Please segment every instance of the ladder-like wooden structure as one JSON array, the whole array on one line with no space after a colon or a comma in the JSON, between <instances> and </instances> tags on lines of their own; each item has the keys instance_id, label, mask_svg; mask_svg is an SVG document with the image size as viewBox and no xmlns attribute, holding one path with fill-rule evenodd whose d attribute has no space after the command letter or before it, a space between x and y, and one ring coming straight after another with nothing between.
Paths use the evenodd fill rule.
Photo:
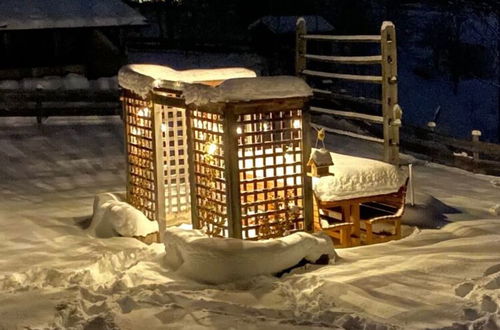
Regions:
<instances>
[{"instance_id":1,"label":"ladder-like wooden structure","mask_svg":"<svg viewBox=\"0 0 500 330\"><path fill-rule=\"evenodd\" d=\"M381 85L381 98L371 98L346 94L324 89L313 88L315 95L327 95L334 99L377 105L381 105L382 111L381 115L374 115L339 109L333 109L311 106L311 113L328 114L333 116L350 120L356 120L383 125L383 139L348 131L317 126L335 134L340 134L383 144L384 148L383 160L394 165L399 165L399 130L402 112L398 104L397 51L395 25L391 22L386 22L382 24L380 35L360 35L344 36L307 34L306 23L302 17L297 20L296 39L296 75L307 79L311 77L340 80L364 84L374 84ZM319 41L335 43L349 43L353 44L366 43L380 44L380 55L360 56L335 56L311 54L307 52L309 41ZM363 75L311 70L309 64L313 62L319 62L357 66L380 66L382 75Z\"/></svg>"},{"instance_id":2,"label":"ladder-like wooden structure","mask_svg":"<svg viewBox=\"0 0 500 330\"><path fill-rule=\"evenodd\" d=\"M391 22L383 22L379 35L321 35L307 34L306 23L302 17L297 20L296 39L296 75L306 80L319 79L337 80L360 84L373 84L382 86L379 98L354 95L331 89L313 88L313 104L310 108L311 114L326 114L338 118L363 122L371 124L382 125L383 137L381 138L341 129L331 128L312 123L312 127L321 128L328 132L383 144L383 153L382 158L385 162L399 166L399 129L401 125L402 111L398 103L397 51L395 25ZM315 196L314 205L314 229L323 231L333 239L337 247L345 247L389 241L401 237L401 220L404 210L406 183L397 193L334 201L323 201ZM308 43L312 41L339 44L380 44L380 54L364 56L336 56L308 53ZM337 109L315 106L314 100L320 96L326 96L334 100L345 101L356 104L381 107L381 114L364 113L351 109ZM351 68L365 66L380 67L380 75L369 75L321 71L311 68L311 63L327 63L336 68L340 65ZM374 227L381 223L393 225L391 232L377 232Z\"/></svg>"}]
</instances>

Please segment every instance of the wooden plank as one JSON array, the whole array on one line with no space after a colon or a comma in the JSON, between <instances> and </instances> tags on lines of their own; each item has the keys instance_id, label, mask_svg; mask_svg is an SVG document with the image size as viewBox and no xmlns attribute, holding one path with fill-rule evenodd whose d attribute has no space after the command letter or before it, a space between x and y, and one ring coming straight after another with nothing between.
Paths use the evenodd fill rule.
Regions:
<instances>
[{"instance_id":1,"label":"wooden plank","mask_svg":"<svg viewBox=\"0 0 500 330\"><path fill-rule=\"evenodd\" d=\"M296 76L300 76L302 71L306 69L306 61L304 55L306 54L307 46L306 40L301 37L307 33L307 31L305 19L301 17L297 20L296 25L296 43L295 66L295 72Z\"/></svg>"},{"instance_id":2,"label":"wooden plank","mask_svg":"<svg viewBox=\"0 0 500 330\"><path fill-rule=\"evenodd\" d=\"M237 124L237 118L234 110L234 105L228 105L225 111L223 126L223 143L225 163L224 175L226 179L227 201L228 236L234 238L242 239L241 207L240 184L240 176L238 162L238 152L234 152L239 149L237 144L238 138L235 128Z\"/></svg>"},{"instance_id":3,"label":"wooden plank","mask_svg":"<svg viewBox=\"0 0 500 330\"><path fill-rule=\"evenodd\" d=\"M337 129L335 129L313 123L311 126L316 128L319 129L323 129L327 132L347 136L364 140L372 142L384 144L384 140L379 138L364 135L348 131Z\"/></svg>"},{"instance_id":4,"label":"wooden plank","mask_svg":"<svg viewBox=\"0 0 500 330\"><path fill-rule=\"evenodd\" d=\"M336 79L352 81L363 83L382 84L382 76L362 75L347 74L333 73L325 72L309 70L303 70L301 73L308 76L319 77Z\"/></svg>"},{"instance_id":5,"label":"wooden plank","mask_svg":"<svg viewBox=\"0 0 500 330\"><path fill-rule=\"evenodd\" d=\"M309 110L308 112L309 104L304 104L302 112L302 133L303 153L302 160L302 179L303 185L304 207L303 211L305 231L310 232L314 231L313 197L312 182L312 178L307 175L307 165L311 151L312 142L311 141L311 134L309 133L311 130L311 120Z\"/></svg>"},{"instance_id":6,"label":"wooden plank","mask_svg":"<svg viewBox=\"0 0 500 330\"><path fill-rule=\"evenodd\" d=\"M156 106L151 103L149 107L152 118L153 148L154 175L155 189L154 201L156 205L156 217L159 227L159 234L160 244L163 240L166 227L165 193L164 165L164 159L162 131L161 127L162 123L162 110L161 106Z\"/></svg>"},{"instance_id":7,"label":"wooden plank","mask_svg":"<svg viewBox=\"0 0 500 330\"><path fill-rule=\"evenodd\" d=\"M377 116L359 113L347 111L330 109L323 108L317 107L310 107L311 111L313 112L329 114L336 116L338 116L356 120L359 120L371 122L379 124L383 124L384 118L380 116Z\"/></svg>"},{"instance_id":8,"label":"wooden plank","mask_svg":"<svg viewBox=\"0 0 500 330\"><path fill-rule=\"evenodd\" d=\"M367 65L371 65L380 64L382 60L382 55L372 56L329 56L321 55L305 54L304 57L308 60L323 62L331 63L346 64Z\"/></svg>"},{"instance_id":9,"label":"wooden plank","mask_svg":"<svg viewBox=\"0 0 500 330\"><path fill-rule=\"evenodd\" d=\"M308 35L303 35L301 38L308 40L326 41L339 42L367 43L378 43L381 39L380 35L316 35L310 34Z\"/></svg>"},{"instance_id":10,"label":"wooden plank","mask_svg":"<svg viewBox=\"0 0 500 330\"><path fill-rule=\"evenodd\" d=\"M384 161L394 164L399 164L399 126L393 125L397 115L395 110L399 109L398 102L397 69L397 56L396 33L394 23L386 21L382 24L381 31L381 39L382 67L382 107L384 119Z\"/></svg>"},{"instance_id":11,"label":"wooden plank","mask_svg":"<svg viewBox=\"0 0 500 330\"><path fill-rule=\"evenodd\" d=\"M342 100L350 101L359 103L368 104L381 105L381 100L379 99L368 98L364 97L354 96L346 94L341 94L332 92L332 91L314 88L313 87L313 92L319 94L328 95L332 98Z\"/></svg>"}]
</instances>

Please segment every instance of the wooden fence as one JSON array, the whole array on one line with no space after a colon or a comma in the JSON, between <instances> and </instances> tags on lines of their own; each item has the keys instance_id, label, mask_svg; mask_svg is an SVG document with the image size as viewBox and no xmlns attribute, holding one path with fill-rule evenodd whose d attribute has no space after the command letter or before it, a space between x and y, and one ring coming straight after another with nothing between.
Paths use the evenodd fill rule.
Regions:
<instances>
[{"instance_id":1,"label":"wooden fence","mask_svg":"<svg viewBox=\"0 0 500 330\"><path fill-rule=\"evenodd\" d=\"M118 90L75 90L57 91L58 90L45 91L5 90L0 92L0 117L13 116L28 116L37 117L38 122L41 123L42 118L52 116L77 116L100 115L117 115L121 114L121 108Z\"/></svg>"},{"instance_id":2,"label":"wooden fence","mask_svg":"<svg viewBox=\"0 0 500 330\"><path fill-rule=\"evenodd\" d=\"M431 129L404 125L401 131L402 141L401 145L403 152L418 154L419 158L423 158L435 162L460 168L478 173L500 176L500 145L498 144L480 141L480 131L475 130L471 132L471 139L467 140L454 138L437 132Z\"/></svg>"},{"instance_id":3,"label":"wooden fence","mask_svg":"<svg viewBox=\"0 0 500 330\"><path fill-rule=\"evenodd\" d=\"M332 133L345 135L375 142L382 143L384 152L383 157L384 161L394 164L399 164L399 128L401 124L402 111L398 104L397 69L397 51L395 27L390 21L382 24L380 35L356 35L348 36L307 34L305 20L301 18L297 20L296 41L296 74L308 80L312 78L339 80L363 84L375 84L381 86L380 98L374 98L366 97L317 88L313 88L315 98L326 96L334 100L346 101L363 104L369 104L381 107L378 114L367 114L348 109L336 109L311 105L311 112L319 114L328 114L333 116L350 120L369 122L373 124L382 125L383 131L383 138L377 138L340 129L326 129ZM380 45L380 54L365 56L336 56L313 54L308 52L308 45L310 41L350 44L368 43ZM319 62L342 65L355 66L378 66L380 70L380 75L370 75L319 71L310 69L310 63Z\"/></svg>"}]
</instances>

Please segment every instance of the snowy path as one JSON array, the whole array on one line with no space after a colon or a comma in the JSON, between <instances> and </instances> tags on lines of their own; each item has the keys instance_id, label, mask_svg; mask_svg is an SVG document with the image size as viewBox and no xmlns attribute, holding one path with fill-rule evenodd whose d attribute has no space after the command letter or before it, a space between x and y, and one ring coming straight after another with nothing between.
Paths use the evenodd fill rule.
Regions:
<instances>
[{"instance_id":1,"label":"snowy path","mask_svg":"<svg viewBox=\"0 0 500 330\"><path fill-rule=\"evenodd\" d=\"M0 329L44 328L107 329L213 328L312 329L325 327L355 329L371 325L373 329L396 328L413 329L447 327L454 323L488 329L496 329L494 322L500 327L500 217L489 216L487 209L500 201L500 190L494 178L474 175L439 167L417 166L415 170L419 195L429 194L462 212L449 216L454 220L472 220L451 224L439 230L421 230L403 240L381 245L338 250L341 259L337 264L324 267L308 266L280 279L264 276L241 282L216 286L204 285L179 278L162 266L163 245L147 247L132 238L93 239L75 223L91 216L93 197L99 192L122 190L124 182L121 128L119 119L105 119L87 119L85 124L67 125L68 120L49 119L41 136L35 127L9 127L0 123L0 222ZM372 152L365 147L334 140L346 150L352 147L365 152Z\"/></svg>"}]
</instances>

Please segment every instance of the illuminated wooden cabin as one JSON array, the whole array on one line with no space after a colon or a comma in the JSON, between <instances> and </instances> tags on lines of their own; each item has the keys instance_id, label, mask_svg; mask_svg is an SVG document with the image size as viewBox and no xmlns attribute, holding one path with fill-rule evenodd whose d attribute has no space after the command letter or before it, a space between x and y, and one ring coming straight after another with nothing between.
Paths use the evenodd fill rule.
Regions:
<instances>
[{"instance_id":1,"label":"illuminated wooden cabin","mask_svg":"<svg viewBox=\"0 0 500 330\"><path fill-rule=\"evenodd\" d=\"M311 180L306 174L306 166L310 151L310 131L307 101L311 93L309 86L301 79L294 77L262 77L255 78L227 80L218 87L193 86L183 92L189 110L190 136L190 155L192 216L194 228L202 228L211 236L230 237L255 240L283 236L293 232L312 229L312 197Z\"/></svg>"},{"instance_id":2,"label":"illuminated wooden cabin","mask_svg":"<svg viewBox=\"0 0 500 330\"><path fill-rule=\"evenodd\" d=\"M209 70L196 70L178 71L162 66L139 64L124 66L119 73L119 82L123 92L122 100L127 163L127 183L126 188L127 202L145 214L150 220L159 222L160 233L164 232L165 226L191 221L190 205L187 122L186 108L182 92L187 86L193 83L216 85L229 78L246 77L255 77L255 72L240 68L232 68Z\"/></svg>"}]
</instances>

